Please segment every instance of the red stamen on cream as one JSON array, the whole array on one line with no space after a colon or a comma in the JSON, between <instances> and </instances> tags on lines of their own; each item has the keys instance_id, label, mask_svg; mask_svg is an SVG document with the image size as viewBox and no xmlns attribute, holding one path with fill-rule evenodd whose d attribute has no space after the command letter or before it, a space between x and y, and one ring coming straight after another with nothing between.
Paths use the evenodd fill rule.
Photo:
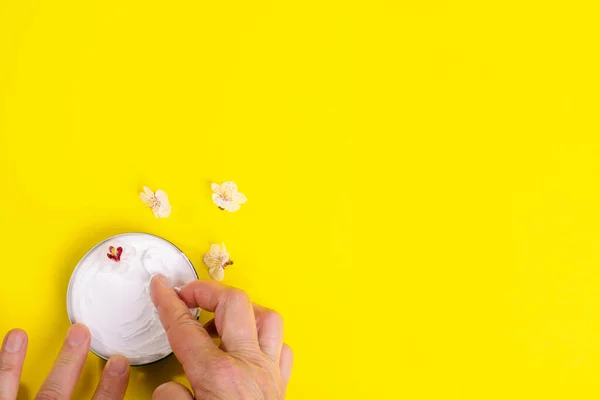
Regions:
<instances>
[{"instance_id":1,"label":"red stamen on cream","mask_svg":"<svg viewBox=\"0 0 600 400\"><path fill-rule=\"evenodd\" d=\"M110 246L109 249L109 253L107 253L108 258L112 260L117 262L121 260L121 256L123 251L123 248L121 247L115 248L114 246Z\"/></svg>"}]
</instances>

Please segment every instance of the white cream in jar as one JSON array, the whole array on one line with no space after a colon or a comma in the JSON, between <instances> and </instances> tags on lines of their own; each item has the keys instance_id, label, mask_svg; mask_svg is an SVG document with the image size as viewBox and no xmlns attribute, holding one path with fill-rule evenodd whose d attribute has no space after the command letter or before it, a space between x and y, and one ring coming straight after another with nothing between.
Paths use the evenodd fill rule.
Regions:
<instances>
[{"instance_id":1,"label":"white cream in jar","mask_svg":"<svg viewBox=\"0 0 600 400\"><path fill-rule=\"evenodd\" d=\"M157 361L172 353L166 335L150 297L150 282L153 275L160 273L167 277L172 286L181 286L198 278L197 274L187 257L176 247L168 241L153 235L141 233L130 233L116 236L99 243L80 261L72 275L68 290L67 303L68 312L72 323L83 323L89 328L92 336L91 349L97 355L106 359L115 354L121 354L128 358L132 365L141 365ZM197 315L197 310L191 310L193 314Z\"/></svg>"}]
</instances>

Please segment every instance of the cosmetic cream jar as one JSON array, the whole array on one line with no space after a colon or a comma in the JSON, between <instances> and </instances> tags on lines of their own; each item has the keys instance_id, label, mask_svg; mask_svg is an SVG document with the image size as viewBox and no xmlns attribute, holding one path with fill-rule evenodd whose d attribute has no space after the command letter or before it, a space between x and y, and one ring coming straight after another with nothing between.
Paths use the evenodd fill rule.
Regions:
<instances>
[{"instance_id":1,"label":"cosmetic cream jar","mask_svg":"<svg viewBox=\"0 0 600 400\"><path fill-rule=\"evenodd\" d=\"M119 354L127 357L132 365L144 365L163 359L172 353L168 340L150 296L150 283L152 276L159 273L167 277L172 287L181 286L199 278L192 264L182 251L165 239L147 233L126 233L109 238L96 245L80 260L71 277L67 297L67 309L71 323L80 323L87 326L91 333L91 352L106 360L112 355ZM190 310L196 318L198 310Z\"/></svg>"}]
</instances>

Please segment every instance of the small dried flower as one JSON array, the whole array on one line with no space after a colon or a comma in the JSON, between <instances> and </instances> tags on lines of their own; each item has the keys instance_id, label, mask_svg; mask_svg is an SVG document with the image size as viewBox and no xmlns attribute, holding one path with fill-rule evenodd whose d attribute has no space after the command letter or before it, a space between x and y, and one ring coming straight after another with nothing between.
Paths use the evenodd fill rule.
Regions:
<instances>
[{"instance_id":1,"label":"small dried flower","mask_svg":"<svg viewBox=\"0 0 600 400\"><path fill-rule=\"evenodd\" d=\"M140 196L142 200L147 206L151 208L156 218L166 218L170 216L171 212L171 206L169 202L168 195L162 190L157 190L156 193L152 192L149 188L144 186L144 192L140 193Z\"/></svg>"},{"instance_id":2,"label":"small dried flower","mask_svg":"<svg viewBox=\"0 0 600 400\"><path fill-rule=\"evenodd\" d=\"M106 257L110 260L117 262L121 262L126 263L130 260L134 258L136 254L135 248L131 246L124 246L121 242L117 241L112 241L107 244L107 250ZM108 265L114 264L107 261Z\"/></svg>"},{"instance_id":3,"label":"small dried flower","mask_svg":"<svg viewBox=\"0 0 600 400\"><path fill-rule=\"evenodd\" d=\"M222 210L226 210L230 212L234 212L240 209L240 205L246 203L247 199L246 196L239 192L237 186L234 182L225 182L220 185L216 183L212 183L213 196L212 194L213 202Z\"/></svg>"},{"instance_id":4,"label":"small dried flower","mask_svg":"<svg viewBox=\"0 0 600 400\"><path fill-rule=\"evenodd\" d=\"M107 254L108 258L116 262L117 262L121 261L121 257L123 252L123 248L119 247L109 246L109 251Z\"/></svg>"},{"instance_id":5,"label":"small dried flower","mask_svg":"<svg viewBox=\"0 0 600 400\"><path fill-rule=\"evenodd\" d=\"M204 258L204 262L207 266L210 277L215 280L223 280L226 267L233 264L227 251L224 242L220 245L216 244L211 245L210 252L205 254Z\"/></svg>"},{"instance_id":6,"label":"small dried flower","mask_svg":"<svg viewBox=\"0 0 600 400\"><path fill-rule=\"evenodd\" d=\"M131 264L131 260L135 259L136 252L135 248L131 246L126 246L118 241L111 241L104 246L104 251L97 253L97 257L101 258L101 262L99 262L99 270L104 273L115 273L122 274L127 272Z\"/></svg>"}]
</instances>

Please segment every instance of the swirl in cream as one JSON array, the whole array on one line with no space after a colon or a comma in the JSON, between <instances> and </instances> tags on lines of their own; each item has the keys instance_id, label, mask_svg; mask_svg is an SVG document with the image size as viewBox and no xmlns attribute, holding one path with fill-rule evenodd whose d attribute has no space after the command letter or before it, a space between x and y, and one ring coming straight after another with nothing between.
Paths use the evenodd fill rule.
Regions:
<instances>
[{"instance_id":1,"label":"swirl in cream","mask_svg":"<svg viewBox=\"0 0 600 400\"><path fill-rule=\"evenodd\" d=\"M165 332L153 306L150 295L150 281L152 276L159 273L167 277L172 286L180 286L198 278L196 273L186 256L172 244L163 239L149 234L133 233L115 236L97 245L80 261L70 280L67 303L71 322L85 324L90 330L92 338L91 350L102 358L108 359L111 355L120 354L128 358L132 365L142 365L162 359L172 352ZM112 245L114 257L108 257ZM114 251L121 246L122 252ZM191 310L193 314L197 315L197 310ZM120 261L114 260L116 255Z\"/></svg>"}]
</instances>

